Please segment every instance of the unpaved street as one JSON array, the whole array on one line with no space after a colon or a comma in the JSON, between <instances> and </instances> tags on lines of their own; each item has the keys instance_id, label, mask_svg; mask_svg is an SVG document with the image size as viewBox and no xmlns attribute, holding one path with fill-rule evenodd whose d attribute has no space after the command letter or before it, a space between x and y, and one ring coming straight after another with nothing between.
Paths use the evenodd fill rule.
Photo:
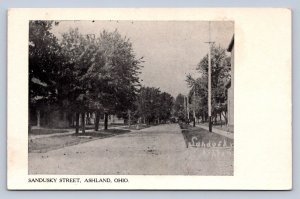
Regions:
<instances>
[{"instance_id":1,"label":"unpaved street","mask_svg":"<svg viewBox=\"0 0 300 199\"><path fill-rule=\"evenodd\" d=\"M233 149L229 147L195 148L193 147L187 148L181 131L177 124L166 124L152 127L108 138L97 140L44 153L29 153L29 174L65 174L106 175L110 174L135 175L233 175Z\"/></svg>"}]
</instances>

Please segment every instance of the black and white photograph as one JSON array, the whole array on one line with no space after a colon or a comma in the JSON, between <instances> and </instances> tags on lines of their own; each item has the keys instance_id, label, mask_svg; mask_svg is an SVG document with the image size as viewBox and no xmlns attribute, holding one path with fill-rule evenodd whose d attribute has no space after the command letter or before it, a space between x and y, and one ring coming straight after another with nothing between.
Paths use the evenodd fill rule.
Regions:
<instances>
[{"instance_id":1,"label":"black and white photograph","mask_svg":"<svg viewBox=\"0 0 300 199\"><path fill-rule=\"evenodd\" d=\"M28 65L28 175L184 175L207 176L234 176L234 108L234 21L146 21L112 20L29 20Z\"/></svg>"}]
</instances>

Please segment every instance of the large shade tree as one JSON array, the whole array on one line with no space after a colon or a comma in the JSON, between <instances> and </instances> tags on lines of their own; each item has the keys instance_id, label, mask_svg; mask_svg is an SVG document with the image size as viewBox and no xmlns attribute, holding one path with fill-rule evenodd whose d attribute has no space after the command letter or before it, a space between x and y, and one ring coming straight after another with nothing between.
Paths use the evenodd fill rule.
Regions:
<instances>
[{"instance_id":1,"label":"large shade tree","mask_svg":"<svg viewBox=\"0 0 300 199\"><path fill-rule=\"evenodd\" d=\"M84 35L80 33L78 29L71 29L67 32L62 34L60 42L51 32L52 26L58 22L46 21L31 21L29 25L29 103L31 107L35 107L39 104L56 104L58 109L67 111L71 114L75 113L76 128L76 132L79 133L79 119L81 114L82 131L85 132L85 121L86 113L96 112L95 130L98 130L100 113L105 114L105 127L107 130L107 120L108 114L126 115L130 110L134 110L139 88L139 71L143 62L142 58L136 58L131 42L127 37L122 37L117 30L112 32L102 31L98 37L95 35Z\"/></svg>"},{"instance_id":2,"label":"large shade tree","mask_svg":"<svg viewBox=\"0 0 300 199\"><path fill-rule=\"evenodd\" d=\"M29 107L31 111L36 109L38 118L39 116L39 108L40 110L42 105L45 110L50 104L53 107L57 106L57 107L63 103L62 87L64 79L64 74L61 72L66 63L66 59L62 53L61 48L56 37L51 33L52 26L58 24L58 22L50 21L30 21L29 24Z\"/></svg>"},{"instance_id":3,"label":"large shade tree","mask_svg":"<svg viewBox=\"0 0 300 199\"><path fill-rule=\"evenodd\" d=\"M70 29L69 32L62 34L62 39L60 43L64 56L68 58L68 66L61 71L65 74L65 78L71 82L65 86L65 90L68 101L68 110L75 113L76 129L76 133L80 132L79 131L79 118L81 114L82 133L86 132L85 131L85 115L87 111L89 111L90 106L90 102L89 95L91 86L88 84L88 80L85 76L87 72L93 63L95 47L89 38L79 33L78 29Z\"/></svg>"},{"instance_id":4,"label":"large shade tree","mask_svg":"<svg viewBox=\"0 0 300 199\"><path fill-rule=\"evenodd\" d=\"M74 85L69 89L71 105L77 112L77 120L80 111L82 116L82 122L86 111L92 111L96 113L95 130L98 130L99 123L100 111L104 112L105 120L105 129L107 129L108 114L121 114L132 108L135 100L139 84L139 80L138 76L143 58L137 59L134 53L130 40L122 37L117 30L112 32L102 31L99 37L92 35L83 36L77 29L72 29L67 33L63 34L63 38L61 44L67 57L70 57L70 63L73 67L71 71L71 75L74 80Z\"/></svg>"},{"instance_id":5,"label":"large shade tree","mask_svg":"<svg viewBox=\"0 0 300 199\"><path fill-rule=\"evenodd\" d=\"M101 105L104 111L105 121L105 129L107 129L107 120L108 114L112 114L123 115L133 108L139 86L139 69L141 68L142 58L136 58L132 45L129 39L121 36L117 30L112 32L102 31L100 37L95 39L93 43L95 50L91 65L84 76L90 87L89 91L93 101L97 103L97 106ZM96 123L97 124L99 120L97 118Z\"/></svg>"}]
</instances>

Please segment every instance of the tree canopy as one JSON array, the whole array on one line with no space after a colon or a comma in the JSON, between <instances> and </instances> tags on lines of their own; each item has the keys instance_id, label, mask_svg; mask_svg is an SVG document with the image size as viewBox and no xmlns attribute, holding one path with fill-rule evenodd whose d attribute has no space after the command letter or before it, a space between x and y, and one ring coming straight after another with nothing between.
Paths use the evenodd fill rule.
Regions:
<instances>
[{"instance_id":1,"label":"tree canopy","mask_svg":"<svg viewBox=\"0 0 300 199\"><path fill-rule=\"evenodd\" d=\"M168 121L171 117L174 103L174 98L169 94L165 92L161 92L159 88L149 87L142 87L139 92L139 94L136 103L136 113L137 117L142 118L147 123L159 123Z\"/></svg>"},{"instance_id":2,"label":"tree canopy","mask_svg":"<svg viewBox=\"0 0 300 199\"><path fill-rule=\"evenodd\" d=\"M51 32L52 26L59 23L51 21L31 21L29 25L29 92L30 102L36 104L38 100L47 103L57 103L60 107L69 111L83 114L89 111L104 111L111 114L121 114L134 107L140 85L139 84L139 75L142 62L142 58L136 58L132 45L129 39L121 36L117 30L110 32L103 30L97 38L95 35L83 35L76 29L72 29L62 34L62 38L60 42Z\"/></svg>"},{"instance_id":3,"label":"tree canopy","mask_svg":"<svg viewBox=\"0 0 300 199\"><path fill-rule=\"evenodd\" d=\"M30 21L29 24L29 101L30 105L37 104L40 102L47 103L56 103L58 99L59 84L62 79L61 69L64 64L64 56L62 55L61 48L59 44L57 39L50 31L52 27L53 23L52 21Z\"/></svg>"},{"instance_id":4,"label":"tree canopy","mask_svg":"<svg viewBox=\"0 0 300 199\"><path fill-rule=\"evenodd\" d=\"M227 98L226 85L231 78L230 75L230 57L227 57L226 50L220 47L221 46L212 45L211 50L212 82L212 115L214 116L221 112L227 112ZM191 75L187 75L186 79L187 83L190 88L190 92L189 93L190 99L195 99L197 104L196 109L196 114L199 118L200 115L204 121L207 119L208 104L207 100L208 96L208 55L207 55L201 59L196 68L201 75L200 77L195 79ZM195 98L193 97L194 93L194 89L196 94Z\"/></svg>"}]
</instances>

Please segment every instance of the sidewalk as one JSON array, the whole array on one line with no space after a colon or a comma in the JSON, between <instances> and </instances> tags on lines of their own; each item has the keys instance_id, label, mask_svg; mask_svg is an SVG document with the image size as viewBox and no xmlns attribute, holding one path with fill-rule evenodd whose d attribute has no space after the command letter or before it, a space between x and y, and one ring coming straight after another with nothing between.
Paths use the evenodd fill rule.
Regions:
<instances>
[{"instance_id":1,"label":"sidewalk","mask_svg":"<svg viewBox=\"0 0 300 199\"><path fill-rule=\"evenodd\" d=\"M55 136L61 136L70 135L75 133L75 129L74 131L70 131L63 133L55 133L51 134L37 135L33 135L29 134L29 140L32 139L30 140L34 139L43 138ZM88 130L87 130L85 131L90 131Z\"/></svg>"},{"instance_id":2,"label":"sidewalk","mask_svg":"<svg viewBox=\"0 0 300 199\"><path fill-rule=\"evenodd\" d=\"M226 131L222 130L212 127L212 132L226 137L232 139L234 139L234 134ZM202 128L206 130L209 130L209 127L201 124L196 124L196 126Z\"/></svg>"}]
</instances>

